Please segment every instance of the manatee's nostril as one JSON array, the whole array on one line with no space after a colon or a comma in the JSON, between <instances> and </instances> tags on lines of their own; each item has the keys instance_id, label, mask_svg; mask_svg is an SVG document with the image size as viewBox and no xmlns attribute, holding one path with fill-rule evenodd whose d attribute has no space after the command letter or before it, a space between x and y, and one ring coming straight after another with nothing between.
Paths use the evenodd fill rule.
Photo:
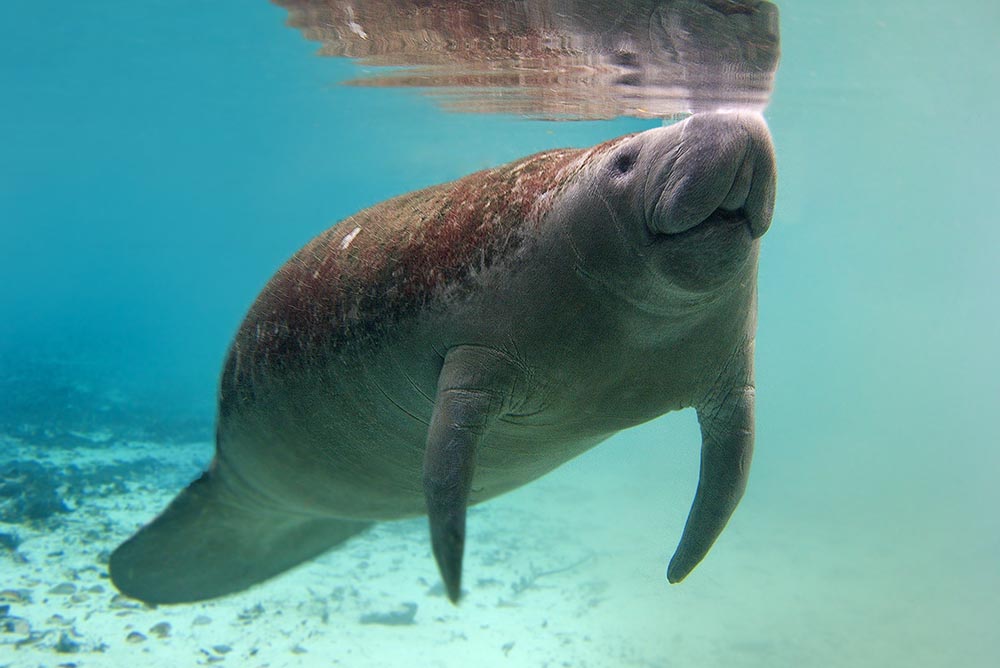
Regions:
<instances>
[{"instance_id":1,"label":"manatee's nostril","mask_svg":"<svg viewBox=\"0 0 1000 668\"><path fill-rule=\"evenodd\" d=\"M624 152L618 155L614 163L614 170L620 174L627 174L634 167L636 160L636 154L630 151L628 152Z\"/></svg>"}]
</instances>

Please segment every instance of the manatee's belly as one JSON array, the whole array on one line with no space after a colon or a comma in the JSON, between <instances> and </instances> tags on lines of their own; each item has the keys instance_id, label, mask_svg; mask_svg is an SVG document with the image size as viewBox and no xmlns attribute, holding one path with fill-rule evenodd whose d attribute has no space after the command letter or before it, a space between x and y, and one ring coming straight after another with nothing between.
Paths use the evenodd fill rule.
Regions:
<instances>
[{"instance_id":1,"label":"manatee's belly","mask_svg":"<svg viewBox=\"0 0 1000 668\"><path fill-rule=\"evenodd\" d=\"M372 520L396 519L425 513L421 475L427 430L396 423L364 424L352 420L335 424L295 424L272 418L267 428L255 421L230 426L222 437L219 457L225 457L235 472L256 491L279 504L301 512L315 512L339 517ZM480 444L470 503L481 502L512 490L534 480L599 443L604 437L567 438L564 434L556 440L516 427L492 432Z\"/></svg>"},{"instance_id":2,"label":"manatee's belly","mask_svg":"<svg viewBox=\"0 0 1000 668\"><path fill-rule=\"evenodd\" d=\"M281 378L279 373L257 387L250 398L220 410L218 457L252 491L275 503L300 511L369 520L385 520L423 514L425 508L421 475L427 430L433 407L431 397L438 369L430 356L424 368L410 366L402 368L398 358L387 352L377 360L338 374L328 371L291 378ZM527 424L505 418L486 435L478 450L471 502L478 503L516 488L539 477L608 437L589 428L566 428L556 420L549 424Z\"/></svg>"}]
</instances>

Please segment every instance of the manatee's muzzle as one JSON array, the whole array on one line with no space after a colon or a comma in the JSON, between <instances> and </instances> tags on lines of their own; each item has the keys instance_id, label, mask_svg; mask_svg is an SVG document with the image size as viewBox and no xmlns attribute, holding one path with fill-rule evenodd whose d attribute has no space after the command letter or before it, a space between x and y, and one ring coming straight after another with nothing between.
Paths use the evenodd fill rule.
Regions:
<instances>
[{"instance_id":1,"label":"manatee's muzzle","mask_svg":"<svg viewBox=\"0 0 1000 668\"><path fill-rule=\"evenodd\" d=\"M768 141L767 151L763 151L751 141L744 158L733 180L729 192L716 210L710 217L719 216L722 220L743 219L749 228L753 238L759 238L766 232L770 225L773 210L774 190L774 176L773 161L766 158L770 156L770 146Z\"/></svg>"},{"instance_id":2,"label":"manatee's muzzle","mask_svg":"<svg viewBox=\"0 0 1000 668\"><path fill-rule=\"evenodd\" d=\"M775 193L775 174L773 148L767 127L762 117L754 113L713 112L693 116L672 129L677 133L664 139L672 141L674 150L663 151L669 158L663 166L660 178L651 180L650 186L656 190L647 193L647 200L652 206L647 212L650 227L657 233L667 235L679 234L704 224L745 222L753 238L759 238L767 231L772 218Z\"/></svg>"}]
</instances>

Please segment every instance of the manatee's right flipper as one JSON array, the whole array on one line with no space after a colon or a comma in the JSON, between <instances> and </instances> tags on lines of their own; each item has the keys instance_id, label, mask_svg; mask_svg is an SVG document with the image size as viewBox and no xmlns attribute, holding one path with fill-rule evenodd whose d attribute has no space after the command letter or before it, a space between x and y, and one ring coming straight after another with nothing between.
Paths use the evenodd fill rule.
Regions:
<instances>
[{"instance_id":1,"label":"manatee's right flipper","mask_svg":"<svg viewBox=\"0 0 1000 668\"><path fill-rule=\"evenodd\" d=\"M110 557L109 567L112 581L127 596L155 604L187 603L221 596L240 591L293 567L328 550L369 527L366 523L287 513L250 502L234 493L220 478L217 468L213 466L172 501L165 511L115 550Z\"/></svg>"},{"instance_id":2,"label":"manatee's right flipper","mask_svg":"<svg viewBox=\"0 0 1000 668\"><path fill-rule=\"evenodd\" d=\"M448 351L440 374L424 458L423 483L429 518L433 552L450 600L456 604L461 594L461 575L465 536L466 508L474 474L477 448L482 438L509 404L520 371L511 359L499 351L477 346L459 346Z\"/></svg>"},{"instance_id":3,"label":"manatee's right flipper","mask_svg":"<svg viewBox=\"0 0 1000 668\"><path fill-rule=\"evenodd\" d=\"M667 574L669 582L676 583L684 579L706 555L727 524L743 495L747 485L754 444L754 415L755 393L753 374L753 343L751 340L741 355L735 356L730 362L723 377L703 403L697 407L702 436L701 470L695 497L679 544L669 564Z\"/></svg>"}]
</instances>

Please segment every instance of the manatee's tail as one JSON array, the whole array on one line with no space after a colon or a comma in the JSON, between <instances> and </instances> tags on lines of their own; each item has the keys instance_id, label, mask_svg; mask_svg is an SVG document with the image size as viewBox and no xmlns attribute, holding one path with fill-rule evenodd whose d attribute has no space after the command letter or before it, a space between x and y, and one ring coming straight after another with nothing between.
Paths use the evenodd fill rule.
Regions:
<instances>
[{"instance_id":1,"label":"manatee's tail","mask_svg":"<svg viewBox=\"0 0 1000 668\"><path fill-rule=\"evenodd\" d=\"M155 604L187 603L221 596L240 591L289 569L332 548L369 527L370 523L287 513L243 500L221 481L214 468L201 476L172 501L163 513L111 553L109 566L111 578L116 587L127 596Z\"/></svg>"}]
</instances>

